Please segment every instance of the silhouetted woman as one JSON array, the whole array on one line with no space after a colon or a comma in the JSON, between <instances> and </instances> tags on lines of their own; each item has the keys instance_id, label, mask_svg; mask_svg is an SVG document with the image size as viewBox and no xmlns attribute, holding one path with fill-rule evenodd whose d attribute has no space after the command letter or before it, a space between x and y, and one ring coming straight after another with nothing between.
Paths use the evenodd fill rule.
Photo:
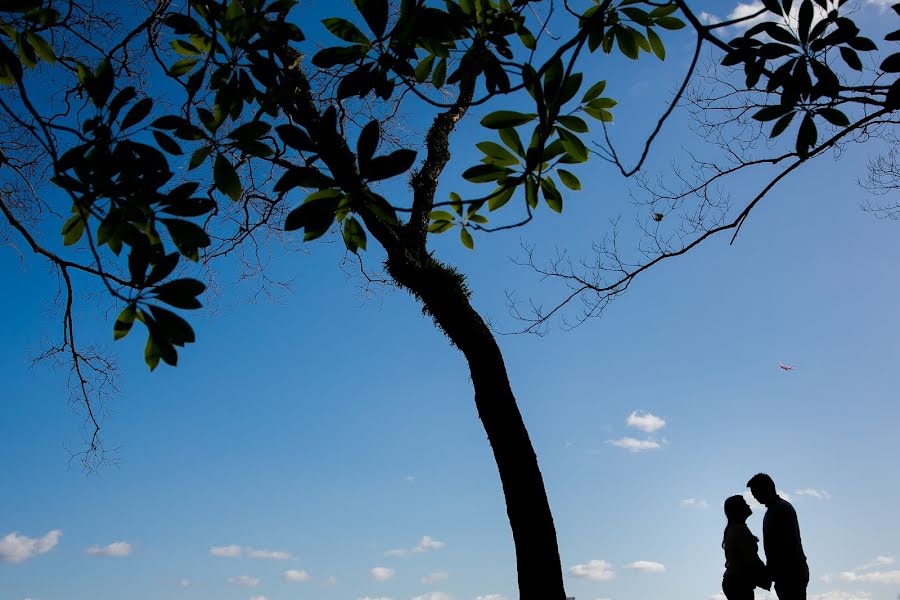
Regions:
<instances>
[{"instance_id":1,"label":"silhouetted woman","mask_svg":"<svg viewBox=\"0 0 900 600\"><path fill-rule=\"evenodd\" d=\"M768 577L765 566L758 554L758 539L750 531L745 523L752 511L744 498L738 494L727 499L724 504L724 509L727 519L722 545L726 559L722 588L727 600L754 600L754 588L758 586L767 590L771 588L771 582Z\"/></svg>"}]
</instances>

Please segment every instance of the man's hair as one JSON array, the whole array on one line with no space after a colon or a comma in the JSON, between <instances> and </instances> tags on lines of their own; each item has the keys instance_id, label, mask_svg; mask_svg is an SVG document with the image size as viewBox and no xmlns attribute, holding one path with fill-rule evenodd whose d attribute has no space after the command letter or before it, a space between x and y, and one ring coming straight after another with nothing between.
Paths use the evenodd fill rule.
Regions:
<instances>
[{"instance_id":1,"label":"man's hair","mask_svg":"<svg viewBox=\"0 0 900 600\"><path fill-rule=\"evenodd\" d=\"M760 489L775 492L776 488L773 480L768 474L762 473L758 473L751 478L747 483L747 487Z\"/></svg>"}]
</instances>

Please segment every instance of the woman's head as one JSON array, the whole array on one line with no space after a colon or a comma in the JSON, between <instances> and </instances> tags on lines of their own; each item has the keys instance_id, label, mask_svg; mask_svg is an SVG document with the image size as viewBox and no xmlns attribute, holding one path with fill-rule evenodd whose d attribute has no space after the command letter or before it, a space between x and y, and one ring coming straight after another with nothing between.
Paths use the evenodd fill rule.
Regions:
<instances>
[{"instance_id":1,"label":"woman's head","mask_svg":"<svg viewBox=\"0 0 900 600\"><path fill-rule=\"evenodd\" d=\"M724 503L724 511L729 522L734 521L743 521L753 513L743 496L739 495L735 495L726 499Z\"/></svg>"}]
</instances>

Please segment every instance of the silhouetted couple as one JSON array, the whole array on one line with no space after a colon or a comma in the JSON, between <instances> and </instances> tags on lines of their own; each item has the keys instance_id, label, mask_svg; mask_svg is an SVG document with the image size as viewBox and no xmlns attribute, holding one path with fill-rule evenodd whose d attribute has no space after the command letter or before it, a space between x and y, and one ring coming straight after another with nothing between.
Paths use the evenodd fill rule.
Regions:
<instances>
[{"instance_id":1,"label":"silhouetted couple","mask_svg":"<svg viewBox=\"0 0 900 600\"><path fill-rule=\"evenodd\" d=\"M758 554L758 538L751 533L745 521L753 513L743 496L738 495L727 498L724 505L727 521L722 544L726 556L725 572L722 585L727 600L753 600L755 587L770 590L773 584L779 600L805 600L809 576L808 566L803 550L796 512L790 503L778 496L774 482L769 475L761 473L751 478L747 484L754 498L767 507L763 523L763 542L767 563L763 563Z\"/></svg>"}]
</instances>

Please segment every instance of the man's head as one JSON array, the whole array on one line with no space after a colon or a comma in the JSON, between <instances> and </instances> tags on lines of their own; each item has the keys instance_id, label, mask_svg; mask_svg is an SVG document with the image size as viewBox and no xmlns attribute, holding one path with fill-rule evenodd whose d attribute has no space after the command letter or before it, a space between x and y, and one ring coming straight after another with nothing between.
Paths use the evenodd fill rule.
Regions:
<instances>
[{"instance_id":1,"label":"man's head","mask_svg":"<svg viewBox=\"0 0 900 600\"><path fill-rule=\"evenodd\" d=\"M778 498L774 482L768 474L762 473L758 473L751 478L747 483L754 498L762 504L767 505Z\"/></svg>"}]
</instances>

